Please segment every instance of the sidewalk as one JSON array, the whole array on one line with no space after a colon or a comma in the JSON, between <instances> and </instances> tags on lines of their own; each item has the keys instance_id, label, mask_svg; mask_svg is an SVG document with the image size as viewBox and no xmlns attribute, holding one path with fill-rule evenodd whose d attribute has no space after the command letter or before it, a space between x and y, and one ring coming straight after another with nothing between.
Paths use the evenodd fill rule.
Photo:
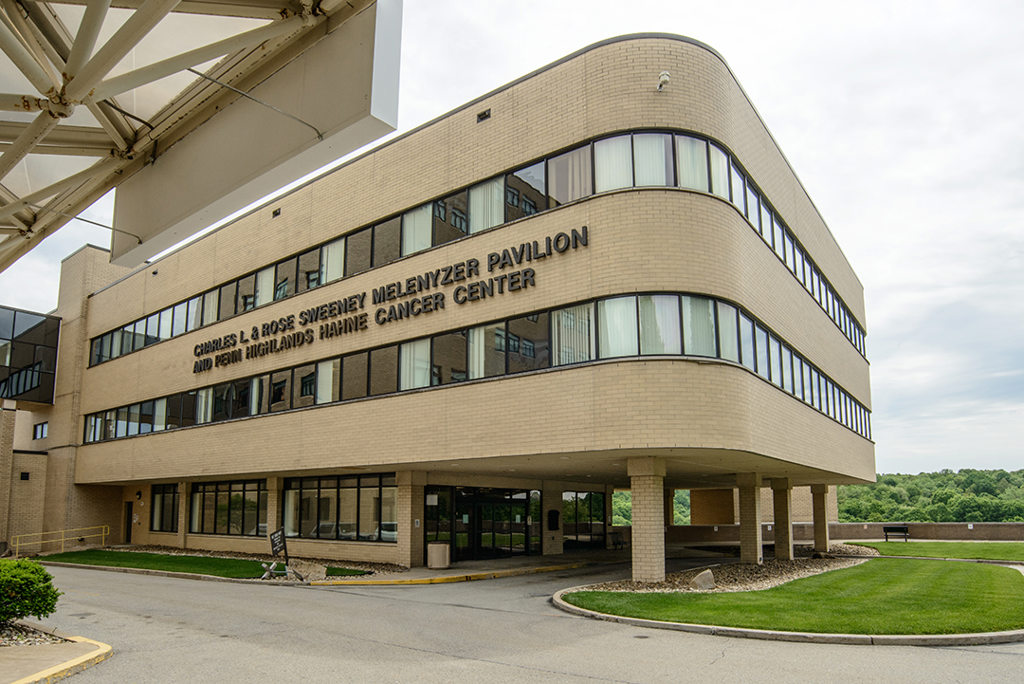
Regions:
<instances>
[{"instance_id":1,"label":"sidewalk","mask_svg":"<svg viewBox=\"0 0 1024 684\"><path fill-rule=\"evenodd\" d=\"M24 684L56 681L101 662L112 655L113 651L109 645L79 636L71 636L48 630L36 623L23 622L29 626L56 634L70 640L66 643L0 647L0 684Z\"/></svg>"}]
</instances>

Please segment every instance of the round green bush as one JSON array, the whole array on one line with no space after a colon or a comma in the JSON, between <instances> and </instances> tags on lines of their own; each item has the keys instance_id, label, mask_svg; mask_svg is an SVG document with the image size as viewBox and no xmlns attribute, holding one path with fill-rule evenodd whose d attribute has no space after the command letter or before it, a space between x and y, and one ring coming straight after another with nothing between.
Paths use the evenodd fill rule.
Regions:
<instances>
[{"instance_id":1,"label":"round green bush","mask_svg":"<svg viewBox=\"0 0 1024 684\"><path fill-rule=\"evenodd\" d=\"M26 559L16 560L0 560L0 624L30 616L42 619L55 611L58 598L62 593L52 586L52 576L38 563Z\"/></svg>"}]
</instances>

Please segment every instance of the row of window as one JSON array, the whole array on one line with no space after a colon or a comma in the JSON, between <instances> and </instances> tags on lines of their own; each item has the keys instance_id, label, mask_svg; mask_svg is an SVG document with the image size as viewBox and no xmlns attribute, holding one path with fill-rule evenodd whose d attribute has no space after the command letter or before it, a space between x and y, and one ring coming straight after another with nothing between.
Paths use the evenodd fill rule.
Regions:
<instances>
[{"instance_id":1,"label":"row of window","mask_svg":"<svg viewBox=\"0 0 1024 684\"><path fill-rule=\"evenodd\" d=\"M197 483L192 484L189 514L189 533L210 534L237 536L265 536L267 532L267 512L268 492L265 480L253 480ZM178 532L179 491L176 483L155 485L151 486L151 513L150 530L157 532Z\"/></svg>"},{"instance_id":2,"label":"row of window","mask_svg":"<svg viewBox=\"0 0 1024 684\"><path fill-rule=\"evenodd\" d=\"M444 333L279 370L87 415L84 440L88 443L397 392L611 358L656 355L681 355L718 358L737 363L865 437L870 439L869 411L756 319L731 303L702 296L671 294L650 294L612 297Z\"/></svg>"},{"instance_id":3,"label":"row of window","mask_svg":"<svg viewBox=\"0 0 1024 684\"><path fill-rule=\"evenodd\" d=\"M627 187L678 187L712 193L732 202L861 353L865 353L864 332L823 275L737 163L723 148L702 138L664 132L637 132L600 139L498 176L355 231L227 283L93 339L89 358L92 366L263 305L392 262L400 258L455 239L598 193Z\"/></svg>"},{"instance_id":4,"label":"row of window","mask_svg":"<svg viewBox=\"0 0 1024 684\"><path fill-rule=\"evenodd\" d=\"M284 485L283 523L286 536L314 539L397 542L397 490L395 476L391 474L340 477L298 478L286 479Z\"/></svg>"},{"instance_id":5,"label":"row of window","mask_svg":"<svg viewBox=\"0 0 1024 684\"><path fill-rule=\"evenodd\" d=\"M47 316L0 306L0 399L11 398L44 403L52 403L60 319L54 316Z\"/></svg>"}]
</instances>

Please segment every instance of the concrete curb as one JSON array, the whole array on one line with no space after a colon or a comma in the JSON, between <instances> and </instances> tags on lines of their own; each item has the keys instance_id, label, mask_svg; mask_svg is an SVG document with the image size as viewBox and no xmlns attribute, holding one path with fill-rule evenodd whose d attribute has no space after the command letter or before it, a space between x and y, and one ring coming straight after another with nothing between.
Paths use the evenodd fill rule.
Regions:
<instances>
[{"instance_id":1,"label":"concrete curb","mask_svg":"<svg viewBox=\"0 0 1024 684\"><path fill-rule=\"evenodd\" d=\"M591 584L559 590L552 597L553 604L562 611L587 618L616 622L633 626L680 631L707 635L808 643L869 645L916 646L972 646L1024 642L1024 630L984 633L940 635L875 635L811 633L753 629L686 623L677 623L612 615L589 610L572 605L563 599L564 594L587 590Z\"/></svg>"},{"instance_id":2,"label":"concrete curb","mask_svg":"<svg viewBox=\"0 0 1024 684\"><path fill-rule=\"evenodd\" d=\"M560 571L588 566L590 562L583 562L528 568L518 568L503 570L439 576L402 579L361 579L317 580L308 582L292 581L268 581L256 578L228 578L201 574L133 568L44 561L39 561L44 565L166 577L206 581L251 584L267 586L373 586L438 584L493 579L523 575Z\"/></svg>"},{"instance_id":3,"label":"concrete curb","mask_svg":"<svg viewBox=\"0 0 1024 684\"><path fill-rule=\"evenodd\" d=\"M589 564L585 562L530 568L520 568L505 570L421 578L365 580L356 579L348 580L317 580L309 582L311 586L371 586L394 585L417 585L451 583L482 580L559 571L583 567Z\"/></svg>"},{"instance_id":4,"label":"concrete curb","mask_svg":"<svg viewBox=\"0 0 1024 684\"><path fill-rule=\"evenodd\" d=\"M30 684L55 682L76 673L86 669L108 658L114 653L110 645L83 637L77 636L65 637L73 642L93 644L96 648L93 652L78 657L15 681L11 684Z\"/></svg>"},{"instance_id":5,"label":"concrete curb","mask_svg":"<svg viewBox=\"0 0 1024 684\"><path fill-rule=\"evenodd\" d=\"M255 578L231 578L192 573L136 568L69 563L39 560L42 565L48 566L75 568L146 575L218 582L246 583L281 586L294 584L299 585L304 584L298 581L288 582L270 582Z\"/></svg>"}]
</instances>

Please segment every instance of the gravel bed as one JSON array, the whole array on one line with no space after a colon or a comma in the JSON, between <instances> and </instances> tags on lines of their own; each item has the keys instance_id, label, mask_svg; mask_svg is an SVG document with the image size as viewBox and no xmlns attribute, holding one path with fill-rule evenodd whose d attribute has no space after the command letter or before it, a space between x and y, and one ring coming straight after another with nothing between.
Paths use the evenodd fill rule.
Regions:
<instances>
[{"instance_id":1,"label":"gravel bed","mask_svg":"<svg viewBox=\"0 0 1024 684\"><path fill-rule=\"evenodd\" d=\"M0 647L13 646L42 645L67 642L67 640L49 633L16 623L0 623Z\"/></svg>"},{"instance_id":2,"label":"gravel bed","mask_svg":"<svg viewBox=\"0 0 1024 684\"><path fill-rule=\"evenodd\" d=\"M641 593L656 592L702 592L691 586L691 581L704 570L710 569L714 577L715 587L703 592L738 592L768 589L796 579L863 563L871 556L879 555L872 549L839 544L830 547L828 554L815 554L822 557L803 557L790 561L766 560L763 565L732 563L692 569L681 572L668 574L663 582L653 583L644 583L625 580L587 586L586 590L615 591ZM857 558L838 558L835 554L847 554L860 556Z\"/></svg>"}]
</instances>

